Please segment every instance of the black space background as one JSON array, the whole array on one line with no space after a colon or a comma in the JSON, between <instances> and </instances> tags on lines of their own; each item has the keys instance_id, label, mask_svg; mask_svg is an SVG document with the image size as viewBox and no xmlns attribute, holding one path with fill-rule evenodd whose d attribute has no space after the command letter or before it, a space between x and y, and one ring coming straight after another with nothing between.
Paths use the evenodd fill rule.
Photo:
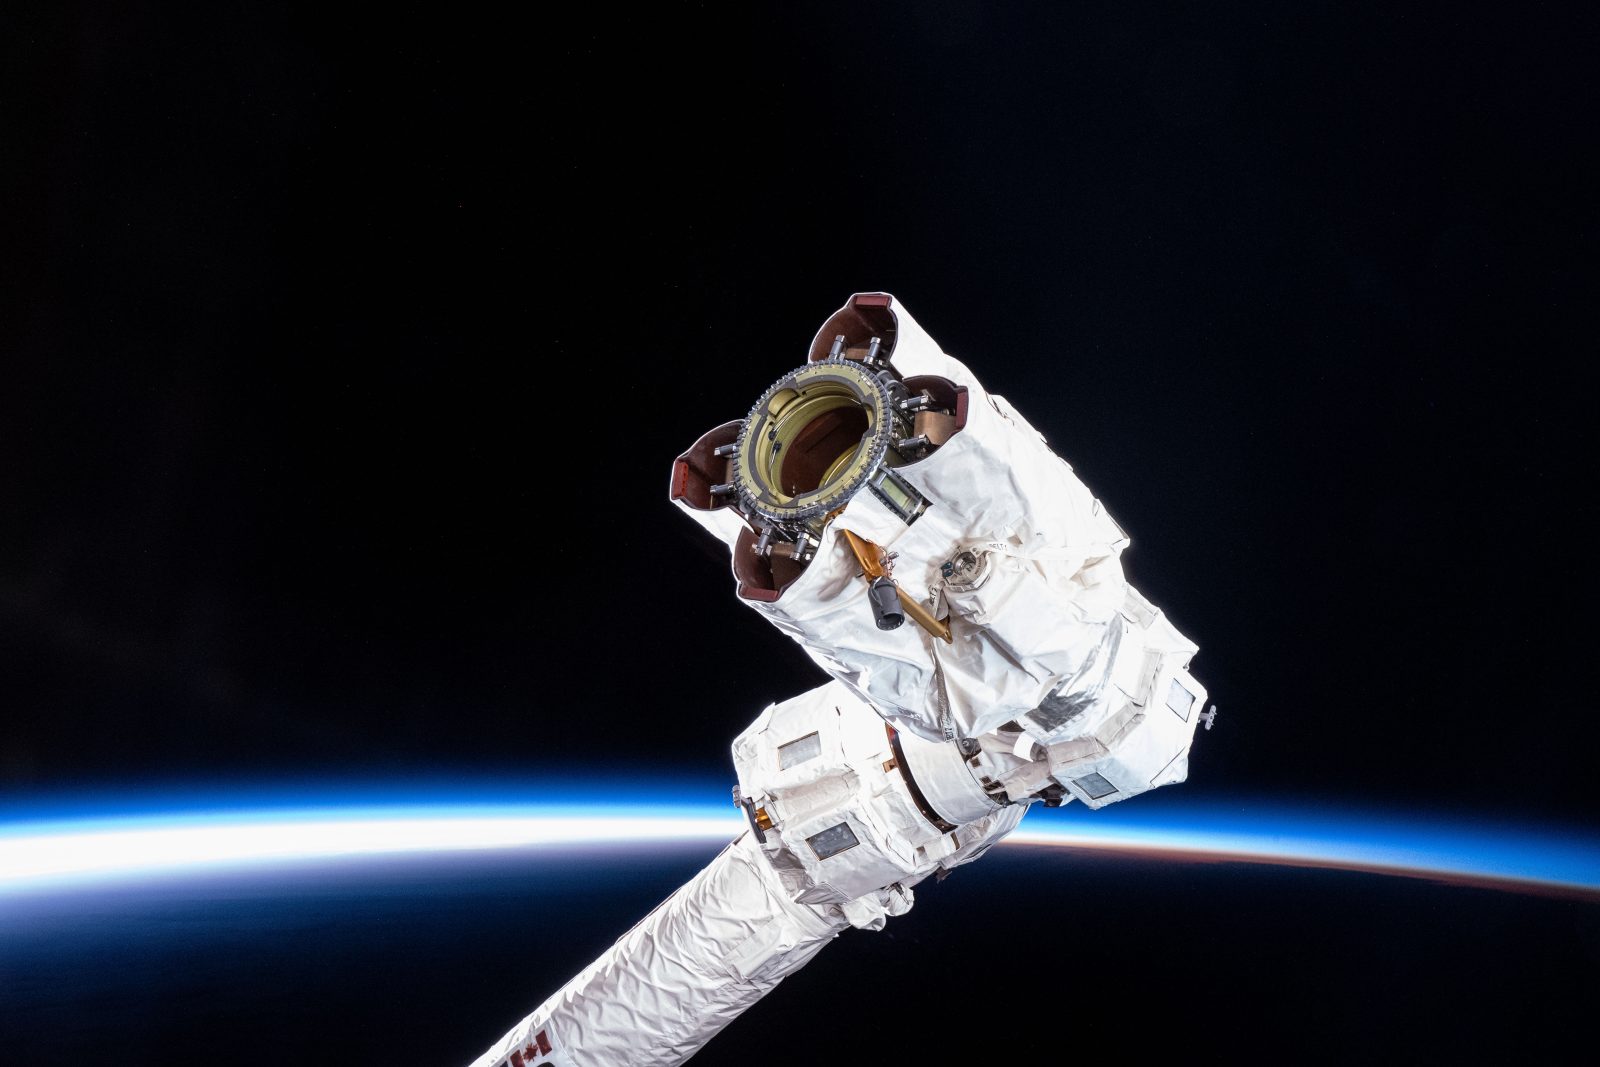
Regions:
<instances>
[{"instance_id":1,"label":"black space background","mask_svg":"<svg viewBox=\"0 0 1600 1067\"><path fill-rule=\"evenodd\" d=\"M1595 19L1576 8L1277 4L1116 7L933 5L575 7L557 14L389 4L362 14L215 4L183 15L132 3L0 18L0 804L133 786L367 780L444 786L493 774L537 783L586 771L731 780L726 743L765 705L820 681L803 654L734 601L724 554L665 501L671 457L802 359L815 329L852 291L885 289L1041 429L1133 536L1126 571L1203 649L1194 666L1222 710L1181 788L1198 800L1264 807L1283 801L1595 829L1594 533ZM1594 906L1335 876L1084 864L1062 917L1020 859L1024 888L963 871L964 909L925 900L903 921L932 963L860 934L833 972L807 970L720 1039L754 1055L766 1025L781 1064L849 1053L795 1043L808 1026L904 1062L988 1061L1000 1046L954 1041L1008 1015L1036 1042L1068 1017L1076 1053L1117 1009L1206 984L1171 1047L1268 1033L1285 1056L1370 1032L1430 1041L1494 1017L1493 1036L1517 1038L1587 1017L1600 958ZM385 1006L427 1037L338 1036L339 995L302 1021L306 1040L433 1063L483 1046L704 859L638 887L589 920L567 957L486 986L436 977L516 949L491 940L439 961L387 940L368 962L436 976ZM1162 885L1230 909L1229 938L1173 921L1192 904L1150 902ZM242 1025L226 989L183 1032L159 1030L175 1047ZM1004 964L1025 913L1053 932L1044 951ZM1359 1014L1397 1001L1370 986L1374 968L1419 999L1377 1021ZM126 1054L154 1056L136 1018L118 1025ZM1112 973L1127 1000L1094 1000L1093 974ZM1171 953L1186 961L1176 975L1144 968Z\"/></svg>"}]
</instances>

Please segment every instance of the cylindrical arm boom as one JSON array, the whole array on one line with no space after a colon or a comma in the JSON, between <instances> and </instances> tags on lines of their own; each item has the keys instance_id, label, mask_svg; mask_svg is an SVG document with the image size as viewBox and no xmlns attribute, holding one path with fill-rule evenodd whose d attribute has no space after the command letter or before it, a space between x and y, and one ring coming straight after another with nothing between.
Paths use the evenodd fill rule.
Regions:
<instances>
[{"instance_id":1,"label":"cylindrical arm boom","mask_svg":"<svg viewBox=\"0 0 1600 1067\"><path fill-rule=\"evenodd\" d=\"M771 865L747 833L728 846L720 855L474 1062L473 1067L591 1067L657 1067L680 1064L792 972L799 969L848 924L836 906L799 904L786 897Z\"/></svg>"}]
</instances>

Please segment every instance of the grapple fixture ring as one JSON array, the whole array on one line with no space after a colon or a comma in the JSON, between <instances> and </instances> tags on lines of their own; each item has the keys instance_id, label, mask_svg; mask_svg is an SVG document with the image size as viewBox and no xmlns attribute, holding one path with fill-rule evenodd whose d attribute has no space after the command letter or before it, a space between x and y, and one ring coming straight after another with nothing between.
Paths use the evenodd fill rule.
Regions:
<instances>
[{"instance_id":1,"label":"grapple fixture ring","mask_svg":"<svg viewBox=\"0 0 1600 1067\"><path fill-rule=\"evenodd\" d=\"M901 431L890 388L875 370L849 358L815 361L788 373L771 386L754 405L741 428L734 454L734 482L744 512L793 536L808 530L816 534L828 515L845 505L879 468Z\"/></svg>"}]
</instances>

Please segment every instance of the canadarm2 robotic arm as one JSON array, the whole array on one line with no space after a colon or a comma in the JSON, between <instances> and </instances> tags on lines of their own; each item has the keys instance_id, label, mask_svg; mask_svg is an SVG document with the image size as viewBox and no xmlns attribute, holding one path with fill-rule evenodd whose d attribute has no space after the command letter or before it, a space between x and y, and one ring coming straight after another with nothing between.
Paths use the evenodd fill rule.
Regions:
<instances>
[{"instance_id":1,"label":"canadarm2 robotic arm","mask_svg":"<svg viewBox=\"0 0 1600 1067\"><path fill-rule=\"evenodd\" d=\"M847 926L876 930L911 906L913 885L976 858L1017 825L1028 805L1082 802L1094 809L1185 778L1190 747L1207 694L1186 668L1197 649L1124 579L1119 558L1129 540L1071 469L1003 398L990 394L886 293L856 294L817 334L807 363L774 382L745 417L710 430L674 463L670 497L731 549L739 598L801 644L833 681L767 709L733 742L737 802L751 829L477 1060L476 1067L560 1066L679 1064Z\"/></svg>"}]
</instances>

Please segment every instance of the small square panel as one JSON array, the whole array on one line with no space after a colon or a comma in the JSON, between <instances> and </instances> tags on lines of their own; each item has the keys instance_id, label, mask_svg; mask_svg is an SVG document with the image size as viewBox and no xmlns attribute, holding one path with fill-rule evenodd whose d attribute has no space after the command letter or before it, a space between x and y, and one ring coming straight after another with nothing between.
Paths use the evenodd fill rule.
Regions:
<instances>
[{"instance_id":1,"label":"small square panel","mask_svg":"<svg viewBox=\"0 0 1600 1067\"><path fill-rule=\"evenodd\" d=\"M825 860L859 844L857 837L847 823L840 823L807 838L807 842L820 860Z\"/></svg>"},{"instance_id":2,"label":"small square panel","mask_svg":"<svg viewBox=\"0 0 1600 1067\"><path fill-rule=\"evenodd\" d=\"M1046 696L1038 707L1025 715L1047 733L1053 733L1088 709L1092 704L1095 692L1085 692L1062 694L1059 690Z\"/></svg>"},{"instance_id":3,"label":"small square panel","mask_svg":"<svg viewBox=\"0 0 1600 1067\"><path fill-rule=\"evenodd\" d=\"M1172 678L1166 700L1166 705L1186 723L1189 719L1194 703L1194 695L1182 686L1178 679Z\"/></svg>"},{"instance_id":4,"label":"small square panel","mask_svg":"<svg viewBox=\"0 0 1600 1067\"><path fill-rule=\"evenodd\" d=\"M798 739L779 746L778 751L780 769L785 770L819 756L821 749L819 733L813 732Z\"/></svg>"},{"instance_id":5,"label":"small square panel","mask_svg":"<svg viewBox=\"0 0 1600 1067\"><path fill-rule=\"evenodd\" d=\"M1083 777L1074 779L1073 783L1090 799L1099 799L1117 792L1117 787L1099 773L1092 773Z\"/></svg>"},{"instance_id":6,"label":"small square panel","mask_svg":"<svg viewBox=\"0 0 1600 1067\"><path fill-rule=\"evenodd\" d=\"M928 501L890 467L884 465L868 484L869 490L897 516L909 526L928 508Z\"/></svg>"}]
</instances>

